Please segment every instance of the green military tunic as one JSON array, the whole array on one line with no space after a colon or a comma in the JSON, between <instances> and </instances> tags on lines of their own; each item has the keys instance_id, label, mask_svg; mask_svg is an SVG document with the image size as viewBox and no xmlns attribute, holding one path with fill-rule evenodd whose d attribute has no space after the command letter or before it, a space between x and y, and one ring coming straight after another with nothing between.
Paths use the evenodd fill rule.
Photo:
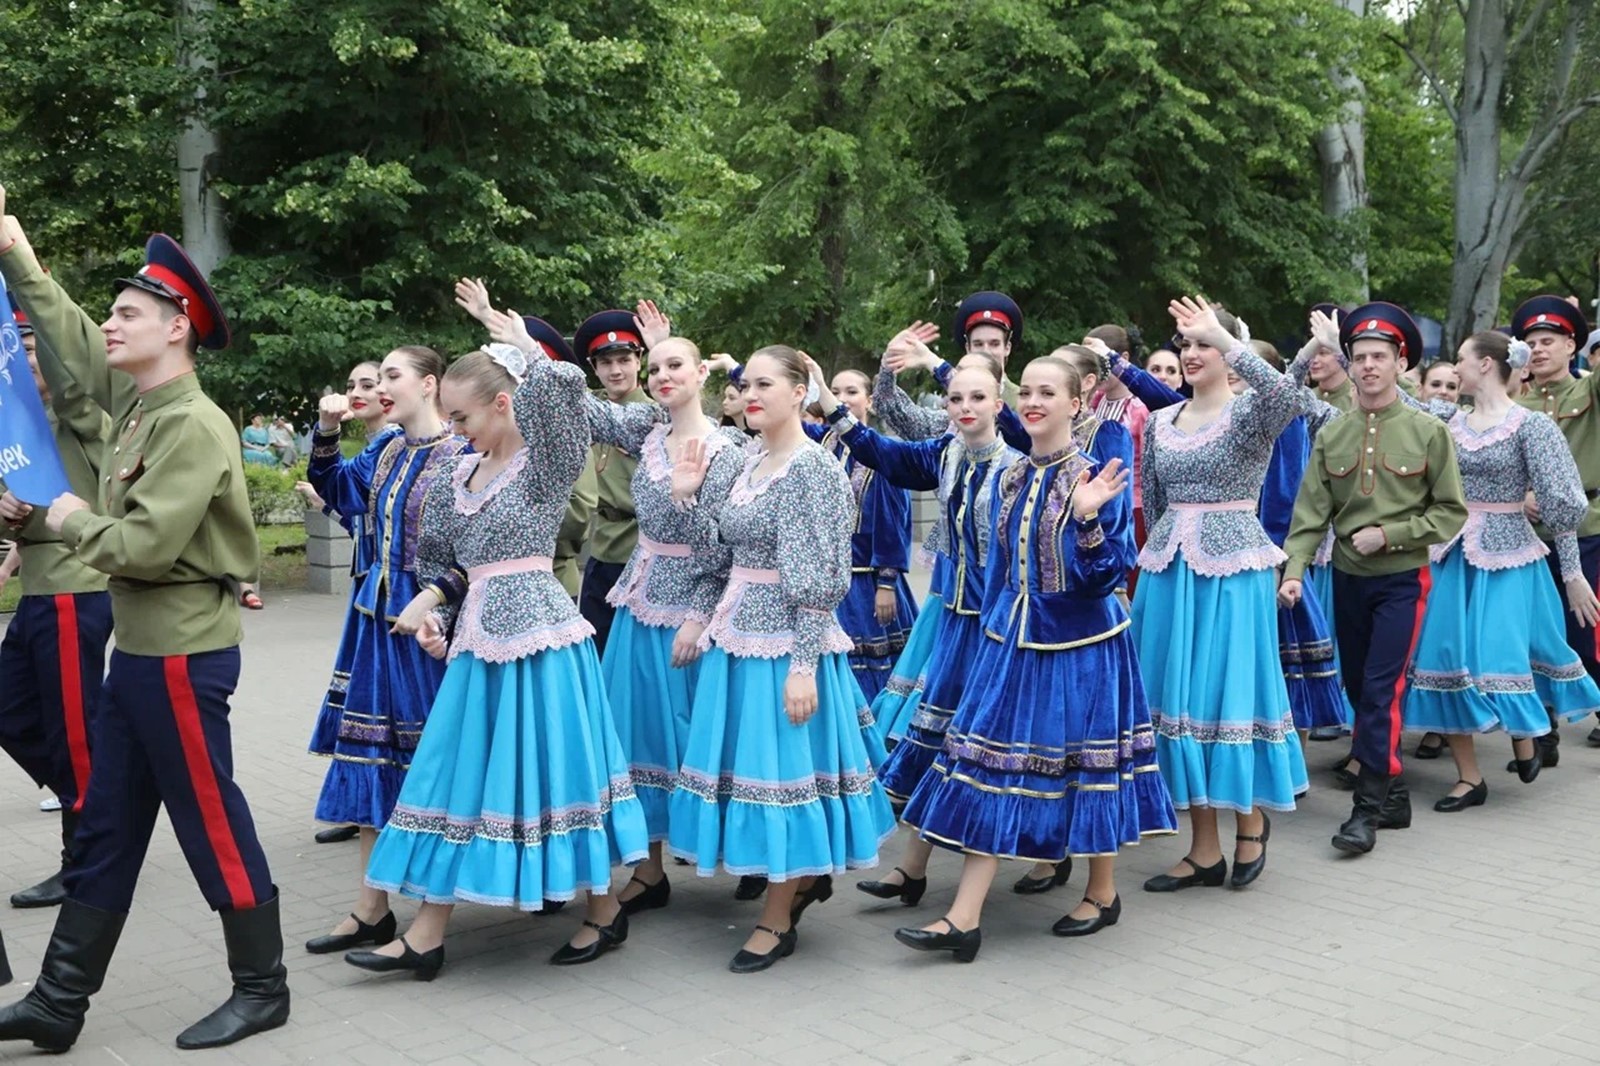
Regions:
<instances>
[{"instance_id":1,"label":"green military tunic","mask_svg":"<svg viewBox=\"0 0 1600 1066\"><path fill-rule=\"evenodd\" d=\"M568 507L558 531L553 562L554 574L568 595L576 600L581 590L582 572L579 562L588 533L590 524L598 499L599 490L592 452L574 486Z\"/></svg>"},{"instance_id":2,"label":"green military tunic","mask_svg":"<svg viewBox=\"0 0 1600 1066\"><path fill-rule=\"evenodd\" d=\"M1347 377L1341 384L1331 389L1314 388L1316 397L1343 412L1348 413L1356 407L1355 393L1352 381Z\"/></svg>"},{"instance_id":3,"label":"green military tunic","mask_svg":"<svg viewBox=\"0 0 1600 1066\"><path fill-rule=\"evenodd\" d=\"M1397 573L1429 565L1428 547L1451 540L1465 523L1467 512L1453 442L1444 422L1399 400L1378 411L1357 410L1331 421L1317 435L1294 507L1291 528L1284 547L1288 558L1284 578L1300 580L1315 555L1331 520L1335 535L1332 564L1346 573L1370 576ZM1386 547L1373 555L1363 556L1350 543L1354 532L1374 525L1383 531Z\"/></svg>"},{"instance_id":4,"label":"green military tunic","mask_svg":"<svg viewBox=\"0 0 1600 1066\"><path fill-rule=\"evenodd\" d=\"M603 563L626 564L637 544L638 529L631 489L631 481L638 462L614 445L594 444L591 449L591 459L598 482L598 501L595 508L590 546L590 557ZM636 388L623 399L623 404L649 402L645 392Z\"/></svg>"},{"instance_id":5,"label":"green military tunic","mask_svg":"<svg viewBox=\"0 0 1600 1066\"><path fill-rule=\"evenodd\" d=\"M69 514L62 528L62 538L88 566L109 574L117 648L128 654L151 656L192 655L236 646L243 639L237 599L238 583L257 580L259 569L259 547L245 485L240 451L232 422L202 391L197 377L190 371L140 394L129 409L117 413L118 434L108 442L96 510Z\"/></svg>"},{"instance_id":6,"label":"green military tunic","mask_svg":"<svg viewBox=\"0 0 1600 1066\"><path fill-rule=\"evenodd\" d=\"M1517 398L1519 404L1548 415L1554 419L1566 439L1580 472L1584 488L1589 497L1588 510L1577 532L1580 537L1600 535L1600 406L1595 403L1600 390L1600 374L1584 377L1565 377L1546 385L1535 384L1527 394ZM1541 539L1550 540L1550 534L1541 526L1535 527Z\"/></svg>"}]
</instances>

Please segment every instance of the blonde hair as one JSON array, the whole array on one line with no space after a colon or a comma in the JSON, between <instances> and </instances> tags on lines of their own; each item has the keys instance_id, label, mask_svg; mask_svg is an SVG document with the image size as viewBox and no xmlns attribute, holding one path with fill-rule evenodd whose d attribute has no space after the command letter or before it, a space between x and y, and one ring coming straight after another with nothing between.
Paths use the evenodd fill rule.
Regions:
<instances>
[{"instance_id":1,"label":"blonde hair","mask_svg":"<svg viewBox=\"0 0 1600 1066\"><path fill-rule=\"evenodd\" d=\"M751 354L750 362L759 357L766 357L778 363L784 376L796 385L805 386L809 383L809 374L807 366L797 350L791 346L779 344L762 347Z\"/></svg>"},{"instance_id":2,"label":"blonde hair","mask_svg":"<svg viewBox=\"0 0 1600 1066\"><path fill-rule=\"evenodd\" d=\"M1075 398L1082 399L1082 376L1073 362L1055 353L1035 358L1028 365L1045 365L1058 369L1065 379L1069 394ZM1066 346L1076 347L1092 356L1092 352L1079 346Z\"/></svg>"},{"instance_id":3,"label":"blonde hair","mask_svg":"<svg viewBox=\"0 0 1600 1066\"><path fill-rule=\"evenodd\" d=\"M457 383L467 388L474 399L485 404L492 402L497 394L515 392L516 382L510 373L486 352L478 350L466 354L453 361L443 376L443 380Z\"/></svg>"}]
</instances>

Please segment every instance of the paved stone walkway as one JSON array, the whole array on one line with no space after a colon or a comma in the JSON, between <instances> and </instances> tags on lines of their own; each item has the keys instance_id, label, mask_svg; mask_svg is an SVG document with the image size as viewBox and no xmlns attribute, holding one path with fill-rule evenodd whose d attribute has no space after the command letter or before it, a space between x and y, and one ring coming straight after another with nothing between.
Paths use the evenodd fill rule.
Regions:
<instances>
[{"instance_id":1,"label":"paved stone walkway","mask_svg":"<svg viewBox=\"0 0 1600 1066\"><path fill-rule=\"evenodd\" d=\"M724 968L757 916L756 906L732 901L732 878L699 881L675 866L673 906L638 918L625 948L588 967L555 970L544 960L572 931L576 916L528 917L475 906L458 910L445 973L432 985L359 973L334 956L310 957L296 947L348 911L357 877L355 844L314 846L311 813L324 765L303 750L341 624L342 601L305 594L270 593L268 610L248 616L244 675L233 713L238 768L282 892L295 1012L288 1027L227 1050L179 1054L172 1038L227 994L222 940L163 821L152 847L137 902L107 983L67 1064L346 1062L358 1064L915 1063L1181 1063L1394 1063L1592 1063L1600 1060L1600 890L1600 751L1583 746L1589 723L1566 729L1562 765L1526 788L1500 772L1504 740L1484 742L1485 765L1495 764L1488 806L1449 817L1428 809L1453 780L1449 760L1414 765L1409 777L1420 804L1412 830L1384 834L1376 853L1358 861L1336 857L1327 840L1349 807L1347 794L1318 786L1296 813L1276 817L1268 871L1250 891L1202 890L1155 898L1137 886L1182 855L1183 841L1166 837L1129 852L1121 865L1122 924L1088 940L1056 940L1047 929L1081 894L1083 873L1055 893L1023 899L1004 889L1021 867L1007 866L986 915L984 951L972 966L908 952L890 938L895 926L936 918L953 895L958 858L936 854L928 896L914 911L868 899L843 880L833 900L808 912L798 953L762 975L734 976ZM0 760L0 884L7 892L45 873L55 851L55 819L35 810L40 795L11 763ZM0 910L0 919L18 979L0 998L23 994L34 977L55 912ZM0 1044L0 1062L32 1060L31 1049ZM1314 764L1336 756L1336 745L1315 744Z\"/></svg>"}]
</instances>

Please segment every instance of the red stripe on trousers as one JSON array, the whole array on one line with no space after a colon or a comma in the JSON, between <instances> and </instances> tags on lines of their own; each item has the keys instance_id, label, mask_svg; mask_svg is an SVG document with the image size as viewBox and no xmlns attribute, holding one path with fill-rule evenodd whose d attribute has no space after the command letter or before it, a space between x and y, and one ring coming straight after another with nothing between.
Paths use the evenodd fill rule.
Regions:
<instances>
[{"instance_id":1,"label":"red stripe on trousers","mask_svg":"<svg viewBox=\"0 0 1600 1066\"><path fill-rule=\"evenodd\" d=\"M1399 776L1403 769L1399 758L1398 751L1402 730L1402 706L1408 671L1420 634L1427 602L1431 588L1431 568L1425 565L1419 571L1419 595L1415 606L1413 627L1404 664L1395 683L1392 701L1389 710L1390 724L1388 756L1389 760L1389 777Z\"/></svg>"},{"instance_id":2,"label":"red stripe on trousers","mask_svg":"<svg viewBox=\"0 0 1600 1066\"><path fill-rule=\"evenodd\" d=\"M257 906L256 897L234 836L220 792L200 718L199 709L187 671L187 656L165 657L164 670L168 694L190 779L204 827L235 910Z\"/></svg>"},{"instance_id":3,"label":"red stripe on trousers","mask_svg":"<svg viewBox=\"0 0 1600 1066\"><path fill-rule=\"evenodd\" d=\"M89 780L90 762L83 694L83 686L76 600L72 594L59 594L54 597L56 614L59 672L64 723L70 759L76 790L73 812L81 812Z\"/></svg>"}]
</instances>

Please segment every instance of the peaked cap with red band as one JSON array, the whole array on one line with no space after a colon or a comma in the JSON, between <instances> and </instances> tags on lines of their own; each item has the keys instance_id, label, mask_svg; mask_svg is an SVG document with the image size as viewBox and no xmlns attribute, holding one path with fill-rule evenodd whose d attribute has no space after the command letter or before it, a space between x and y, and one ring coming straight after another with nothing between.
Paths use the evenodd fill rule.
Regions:
<instances>
[{"instance_id":1,"label":"peaked cap with red band","mask_svg":"<svg viewBox=\"0 0 1600 1066\"><path fill-rule=\"evenodd\" d=\"M132 287L173 302L190 321L202 347L213 350L224 350L232 340L229 324L210 286L176 240L162 233L150 236L145 249L146 263L134 277L116 280L116 292Z\"/></svg>"},{"instance_id":2,"label":"peaked cap with red band","mask_svg":"<svg viewBox=\"0 0 1600 1066\"><path fill-rule=\"evenodd\" d=\"M586 361L576 356L572 348L559 329L542 319L534 316L522 316L529 335L544 348L548 356L559 361L573 363L581 367L586 365Z\"/></svg>"},{"instance_id":3,"label":"peaked cap with red band","mask_svg":"<svg viewBox=\"0 0 1600 1066\"><path fill-rule=\"evenodd\" d=\"M612 309L600 312L589 317L576 330L573 341L573 348L591 362L599 355L615 348L627 348L642 354L645 346L636 326L632 312Z\"/></svg>"},{"instance_id":4,"label":"peaked cap with red band","mask_svg":"<svg viewBox=\"0 0 1600 1066\"><path fill-rule=\"evenodd\" d=\"M1004 293L993 291L984 291L969 295L959 304L955 315L953 340L964 353L969 330L978 326L989 325L1000 327L1007 333L1014 350L1021 345L1023 330L1023 314L1016 302Z\"/></svg>"},{"instance_id":5,"label":"peaked cap with red band","mask_svg":"<svg viewBox=\"0 0 1600 1066\"><path fill-rule=\"evenodd\" d=\"M1589 332L1588 322L1582 312L1564 299L1553 295L1540 295L1527 300L1517 308L1512 317L1513 335L1518 339L1526 339L1527 334L1542 329L1555 331L1571 338L1577 342L1582 342Z\"/></svg>"},{"instance_id":6,"label":"peaked cap with red band","mask_svg":"<svg viewBox=\"0 0 1600 1066\"><path fill-rule=\"evenodd\" d=\"M1395 304L1379 301L1359 306L1342 317L1340 324L1341 347L1348 357L1354 340L1377 338L1395 344L1408 369L1415 367L1423 355L1423 342L1420 330L1407 311Z\"/></svg>"}]
</instances>

